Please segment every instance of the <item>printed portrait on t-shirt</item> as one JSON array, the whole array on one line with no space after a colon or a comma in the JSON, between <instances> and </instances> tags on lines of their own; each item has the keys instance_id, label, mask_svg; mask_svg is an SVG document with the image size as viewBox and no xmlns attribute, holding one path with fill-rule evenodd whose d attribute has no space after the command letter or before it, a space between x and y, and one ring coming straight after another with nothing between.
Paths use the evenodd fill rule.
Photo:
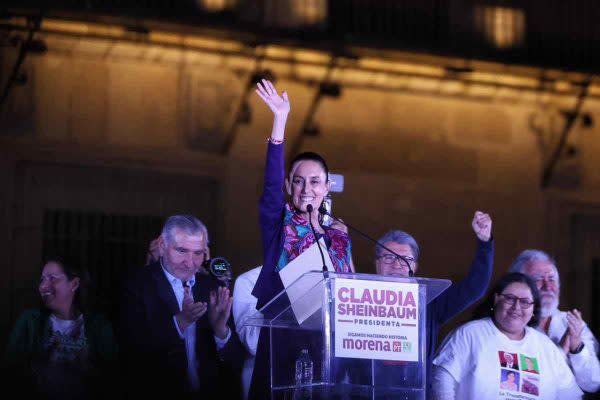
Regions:
<instances>
[{"instance_id":1,"label":"printed portrait on t-shirt","mask_svg":"<svg viewBox=\"0 0 600 400\"><path fill-rule=\"evenodd\" d=\"M538 374L540 373L540 369L538 365L537 359L534 357L528 357L525 355L521 354L521 370L525 372L529 372L533 374Z\"/></svg>"},{"instance_id":2,"label":"printed portrait on t-shirt","mask_svg":"<svg viewBox=\"0 0 600 400\"><path fill-rule=\"evenodd\" d=\"M533 357L529 357L522 354L520 356L520 361L521 369L522 371L537 374L539 374L539 368L538 364L537 359Z\"/></svg>"},{"instance_id":3,"label":"printed portrait on t-shirt","mask_svg":"<svg viewBox=\"0 0 600 400\"><path fill-rule=\"evenodd\" d=\"M504 368L508 368L512 369L519 370L519 367L518 356L516 353L512 353L504 351L499 351L498 354L499 354L499 358L500 366Z\"/></svg>"},{"instance_id":4,"label":"printed portrait on t-shirt","mask_svg":"<svg viewBox=\"0 0 600 400\"><path fill-rule=\"evenodd\" d=\"M522 381L521 382L521 392L524 393L539 396L539 388L540 382L538 376L532 375L523 374L521 377Z\"/></svg>"},{"instance_id":5,"label":"printed portrait on t-shirt","mask_svg":"<svg viewBox=\"0 0 600 400\"><path fill-rule=\"evenodd\" d=\"M519 382L520 376L519 372L511 370L505 369L501 369L501 373L500 388L501 389L512 391L519 391Z\"/></svg>"}]
</instances>

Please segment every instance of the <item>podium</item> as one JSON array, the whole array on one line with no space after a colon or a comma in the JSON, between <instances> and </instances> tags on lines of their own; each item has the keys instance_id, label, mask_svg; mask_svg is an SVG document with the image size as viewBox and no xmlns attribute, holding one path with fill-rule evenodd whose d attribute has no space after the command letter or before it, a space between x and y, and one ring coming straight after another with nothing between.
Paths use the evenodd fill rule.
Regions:
<instances>
[{"instance_id":1,"label":"podium","mask_svg":"<svg viewBox=\"0 0 600 400\"><path fill-rule=\"evenodd\" d=\"M377 275L312 271L302 275L253 315L246 320L245 325L260 327L268 331L270 346L270 378L271 400L361 399L425 399L427 363L427 333L426 329L427 305L451 285L449 280L422 278L405 278ZM313 365L312 381L299 381L296 377L296 361L307 350Z\"/></svg>"}]
</instances>

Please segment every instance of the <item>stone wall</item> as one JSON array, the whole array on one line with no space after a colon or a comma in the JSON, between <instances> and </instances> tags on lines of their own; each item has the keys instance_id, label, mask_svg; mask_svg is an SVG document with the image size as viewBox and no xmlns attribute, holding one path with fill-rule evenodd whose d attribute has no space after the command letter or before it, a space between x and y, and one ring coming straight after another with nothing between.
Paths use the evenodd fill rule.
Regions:
<instances>
[{"instance_id":1,"label":"stone wall","mask_svg":"<svg viewBox=\"0 0 600 400\"><path fill-rule=\"evenodd\" d=\"M561 110L574 109L577 89L561 91L510 83L510 79L533 80L530 70L482 64L488 72L471 81L426 74L432 67L428 59L390 60L383 57L333 63L328 55L283 48L264 48L260 59L242 52L233 44L205 39L202 49L44 33L49 52L28 57L23 68L28 82L14 88L0 113L1 173L0 211L6 218L0 234L9 255L2 260L1 268L11 277L1 285L3 326L7 327L23 307L32 305L36 295L21 297L35 286L40 260L40 210L50 207L97 210L133 215L193 212L211 221L213 254L230 258L238 274L261 263L257 205L261 187L266 138L270 135L271 115L248 86L249 76L258 69L268 68L278 77L277 87L288 91L292 104L286 147L317 151L325 156L333 172L345 175L345 193L334 195L334 214L377 237L395 227L412 233L423 247L419 275L455 279L466 275L475 245L470 223L474 210L485 210L493 216L496 245L496 276L504 272L517 252L530 246L546 249L557 256L564 275L589 286L591 260L600 255L591 250L581 265L573 265L572 217L600 214L600 160L600 103L597 92L584 102L583 110L597 122L588 127L577 121L569 138L572 154L561 158L550 187L541 189L542 168L557 141L565 120ZM320 81L327 77L341 83L341 96L321 98L313 119L321 132L315 137L300 134ZM373 272L373 246L354 235L354 258L358 272ZM3 83L13 65L15 51L4 48L0 54ZM566 292L563 301L591 312L591 296L582 300ZM237 112L247 102L250 120L236 125ZM218 204L208 206L200 193L210 189ZM120 183L107 177L117 174L140 176ZM554 71L560 80L568 75Z\"/></svg>"}]
</instances>

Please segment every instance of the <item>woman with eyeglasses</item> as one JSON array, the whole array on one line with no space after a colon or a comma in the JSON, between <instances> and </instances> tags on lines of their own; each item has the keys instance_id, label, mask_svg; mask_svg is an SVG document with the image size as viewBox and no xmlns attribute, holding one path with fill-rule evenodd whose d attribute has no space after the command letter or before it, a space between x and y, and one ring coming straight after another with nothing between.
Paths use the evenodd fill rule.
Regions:
<instances>
[{"instance_id":1,"label":"woman with eyeglasses","mask_svg":"<svg viewBox=\"0 0 600 400\"><path fill-rule=\"evenodd\" d=\"M86 306L85 291L87 280L81 272L60 257L47 259L41 273L38 289L42 304L40 308L25 311L18 319L10 336L5 355L6 379L15 388L21 397L30 395L42 399L67 399L100 398L118 393L106 391L115 390L115 382L110 379L114 373L117 351L111 324L99 314L91 313Z\"/></svg>"},{"instance_id":2,"label":"woman with eyeglasses","mask_svg":"<svg viewBox=\"0 0 600 400\"><path fill-rule=\"evenodd\" d=\"M482 310L488 310L482 318L472 321L460 327L446 338L433 361L433 376L431 388L431 398L438 400L465 399L580 399L582 394L567 364L563 355L547 336L535 329L540 313L540 300L536 284L528 277L520 273L512 273L505 276L498 281ZM512 363L507 363L506 354L511 355ZM540 395L531 396L532 392Z\"/></svg>"}]
</instances>

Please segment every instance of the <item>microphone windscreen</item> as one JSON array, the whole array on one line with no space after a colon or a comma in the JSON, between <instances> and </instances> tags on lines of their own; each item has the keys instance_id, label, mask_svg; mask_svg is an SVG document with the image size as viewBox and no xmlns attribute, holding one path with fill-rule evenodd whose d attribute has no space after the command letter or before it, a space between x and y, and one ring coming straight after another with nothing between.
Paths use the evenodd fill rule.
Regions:
<instances>
[{"instance_id":1,"label":"microphone windscreen","mask_svg":"<svg viewBox=\"0 0 600 400\"><path fill-rule=\"evenodd\" d=\"M313 206L310 204L308 204L306 208L309 213L311 213L313 210Z\"/></svg>"}]
</instances>

